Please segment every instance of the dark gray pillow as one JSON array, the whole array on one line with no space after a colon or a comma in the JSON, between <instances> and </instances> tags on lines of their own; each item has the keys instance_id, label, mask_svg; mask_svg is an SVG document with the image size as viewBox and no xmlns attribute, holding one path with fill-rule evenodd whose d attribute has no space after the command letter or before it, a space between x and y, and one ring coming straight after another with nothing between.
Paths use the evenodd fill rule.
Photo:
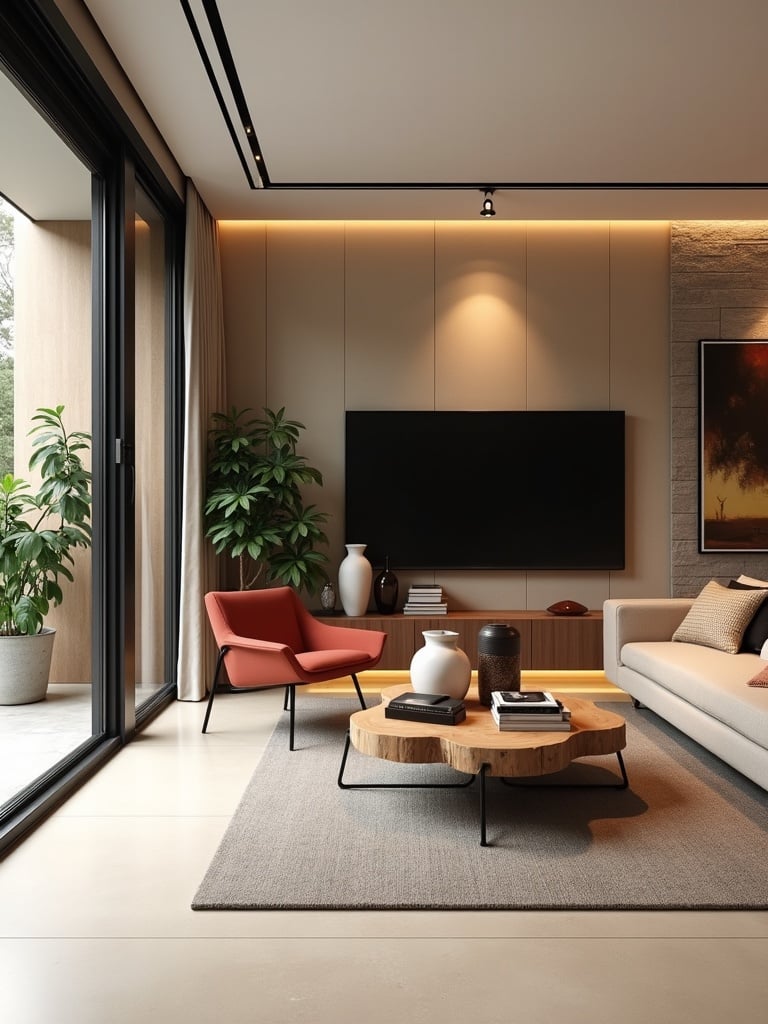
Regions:
<instances>
[{"instance_id":1,"label":"dark gray pillow","mask_svg":"<svg viewBox=\"0 0 768 1024\"><path fill-rule=\"evenodd\" d=\"M763 645L768 638L768 602L764 601L758 609L747 626L739 648L740 652L760 653ZM729 589L758 590L764 589L731 579L728 584ZM768 598L768 590L764 591Z\"/></svg>"}]
</instances>

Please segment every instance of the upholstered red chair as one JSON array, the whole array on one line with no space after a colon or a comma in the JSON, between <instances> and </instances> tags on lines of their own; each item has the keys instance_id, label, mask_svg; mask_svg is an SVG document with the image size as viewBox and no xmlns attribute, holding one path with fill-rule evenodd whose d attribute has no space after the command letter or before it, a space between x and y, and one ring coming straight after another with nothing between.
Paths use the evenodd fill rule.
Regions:
<instances>
[{"instance_id":1,"label":"upholstered red chair","mask_svg":"<svg viewBox=\"0 0 768 1024\"><path fill-rule=\"evenodd\" d=\"M231 687L250 688L286 685L286 705L290 713L289 748L294 750L295 685L323 682L348 675L352 678L362 709L366 706L357 678L357 672L375 667L381 657L386 637L384 632L331 625L319 622L305 608L292 588L286 586L271 589L247 591L214 591L205 595L205 604L210 624L219 650L214 678L210 690L202 732L206 732L221 669L224 664Z\"/></svg>"}]
</instances>

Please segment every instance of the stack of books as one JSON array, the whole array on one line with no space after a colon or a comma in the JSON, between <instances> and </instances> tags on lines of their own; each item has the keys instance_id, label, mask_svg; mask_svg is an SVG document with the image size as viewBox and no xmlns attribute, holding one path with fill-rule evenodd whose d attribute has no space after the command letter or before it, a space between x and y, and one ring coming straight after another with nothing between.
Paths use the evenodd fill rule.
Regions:
<instances>
[{"instance_id":1,"label":"stack of books","mask_svg":"<svg viewBox=\"0 0 768 1024\"><path fill-rule=\"evenodd\" d=\"M432 615L447 614L447 604L443 599L442 586L434 584L412 584L409 589L408 597L403 609L405 614Z\"/></svg>"},{"instance_id":2,"label":"stack of books","mask_svg":"<svg viewBox=\"0 0 768 1024\"><path fill-rule=\"evenodd\" d=\"M491 713L501 731L569 731L571 714L568 708L547 691L492 691Z\"/></svg>"}]
</instances>

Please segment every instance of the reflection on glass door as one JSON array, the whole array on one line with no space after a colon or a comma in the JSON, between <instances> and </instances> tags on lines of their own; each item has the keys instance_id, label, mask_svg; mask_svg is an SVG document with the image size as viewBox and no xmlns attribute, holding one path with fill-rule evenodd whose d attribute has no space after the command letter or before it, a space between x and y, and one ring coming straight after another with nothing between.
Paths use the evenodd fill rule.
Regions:
<instances>
[{"instance_id":1,"label":"reflection on glass door","mask_svg":"<svg viewBox=\"0 0 768 1024\"><path fill-rule=\"evenodd\" d=\"M165 245L165 223L162 215L142 189L137 187L135 229L135 474L134 513L135 545L135 702L137 709L167 684L165 640L166 594L166 546L165 527L166 487L165 474L167 441L165 423L166 407L167 295Z\"/></svg>"}]
</instances>

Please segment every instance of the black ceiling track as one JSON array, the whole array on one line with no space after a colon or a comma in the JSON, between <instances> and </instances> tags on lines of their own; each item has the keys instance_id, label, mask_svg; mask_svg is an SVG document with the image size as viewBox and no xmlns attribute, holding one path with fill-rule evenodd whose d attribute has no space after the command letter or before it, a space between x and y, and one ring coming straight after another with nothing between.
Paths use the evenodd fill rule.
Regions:
<instances>
[{"instance_id":1,"label":"black ceiling track","mask_svg":"<svg viewBox=\"0 0 768 1024\"><path fill-rule=\"evenodd\" d=\"M276 190L407 190L466 190L553 191L638 190L642 191L687 190L695 191L714 190L768 190L768 182L572 182L508 182L487 180L479 182L271 182L269 187Z\"/></svg>"},{"instance_id":2,"label":"black ceiling track","mask_svg":"<svg viewBox=\"0 0 768 1024\"><path fill-rule=\"evenodd\" d=\"M234 147L236 151L250 188L255 190L259 187L254 179L239 140L218 82L188 0L179 0L182 7L210 83L215 95ZM259 176L265 185L266 170L261 159ZM225 49L231 59L228 44ZM238 87L242 97L242 91L238 81ZM254 142L258 145L254 132ZM210 13L206 11L208 15L210 24ZM220 17L217 23L221 26ZM230 80L230 89L233 86ZM250 147L253 149L253 140ZM217 47L220 45L217 39Z\"/></svg>"},{"instance_id":3,"label":"black ceiling track","mask_svg":"<svg viewBox=\"0 0 768 1024\"><path fill-rule=\"evenodd\" d=\"M319 182L315 181L283 182L271 180L240 81L216 0L201 0L241 123L257 166L258 176L264 189L295 191L437 191L488 190L529 191L670 191L687 190L691 191L768 190L768 182L509 182L488 179L472 182ZM258 189L226 104L188 0L180 0L201 58L250 188Z\"/></svg>"}]
</instances>

